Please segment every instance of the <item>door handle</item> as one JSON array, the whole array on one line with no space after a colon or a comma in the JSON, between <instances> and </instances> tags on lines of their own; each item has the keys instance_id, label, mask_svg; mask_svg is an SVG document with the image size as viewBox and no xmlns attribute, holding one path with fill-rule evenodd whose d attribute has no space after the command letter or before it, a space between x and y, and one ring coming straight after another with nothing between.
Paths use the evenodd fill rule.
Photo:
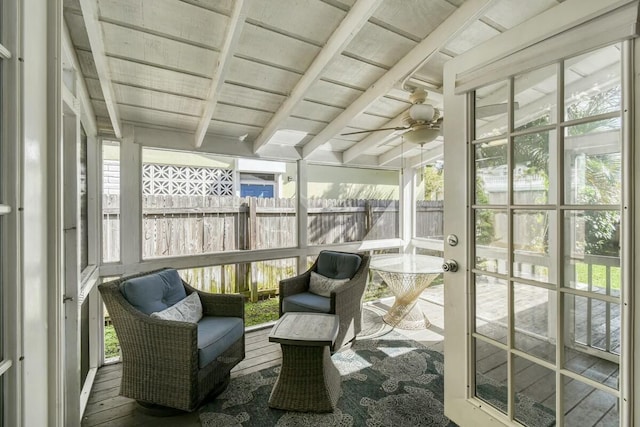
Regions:
<instances>
[{"instance_id":1,"label":"door handle","mask_svg":"<svg viewBox=\"0 0 640 427\"><path fill-rule=\"evenodd\" d=\"M458 269L458 264L455 260L447 259L449 260L445 260L442 266L442 269L446 272L456 272Z\"/></svg>"}]
</instances>

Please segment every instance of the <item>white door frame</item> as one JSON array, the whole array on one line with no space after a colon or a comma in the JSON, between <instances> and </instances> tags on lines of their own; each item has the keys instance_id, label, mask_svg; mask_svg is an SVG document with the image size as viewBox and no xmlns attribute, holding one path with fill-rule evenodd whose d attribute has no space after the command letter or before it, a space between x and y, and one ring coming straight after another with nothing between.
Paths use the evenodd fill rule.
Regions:
<instances>
[{"instance_id":1,"label":"white door frame","mask_svg":"<svg viewBox=\"0 0 640 427\"><path fill-rule=\"evenodd\" d=\"M444 123L445 161L466 164L466 170L461 174L461 168L445 167L445 235L458 234L460 243L454 247L445 245L445 258L457 260L460 267L457 273L445 273L445 322L446 326L445 353L445 414L460 425L503 425L509 422L500 412L473 398L471 375L473 361L468 356L471 343L472 320L469 315L472 298L469 288L470 269L469 260L470 248L466 237L474 234L468 208L472 166L468 154L460 155L468 152L469 138L467 131L469 113L466 93L474 88L532 68L537 68L582 51L635 36L638 4L634 1L604 0L568 0L563 3L496 37L447 63L444 72L444 100L447 111L456 111L460 114L449 114ZM631 356L633 348L620 358L628 368L621 373L621 390L622 394L620 415L623 426L633 418L640 426L640 414L633 414L631 396L640 394L640 374L635 370L636 381L631 383L629 371L634 373ZM622 214L628 224L624 239L627 266L631 259L634 224L630 212L633 202ZM636 317L634 328L636 352L640 350L640 318ZM634 283L632 271L626 268L625 284ZM623 312L632 312L631 301L623 301ZM627 183L639 173L628 169ZM630 105L625 118L629 126L634 123L629 119ZM610 39L603 39L604 33L612 35ZM636 186L636 197L640 193ZM625 200L631 202L629 194ZM636 295L636 302L640 301L640 297ZM626 162L631 163L629 155Z\"/></svg>"}]
</instances>

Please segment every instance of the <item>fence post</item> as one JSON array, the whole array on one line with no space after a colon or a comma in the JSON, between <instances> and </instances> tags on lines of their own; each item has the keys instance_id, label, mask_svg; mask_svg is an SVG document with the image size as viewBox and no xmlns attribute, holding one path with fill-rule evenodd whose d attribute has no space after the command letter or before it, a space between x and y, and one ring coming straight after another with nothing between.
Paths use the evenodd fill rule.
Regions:
<instances>
[{"instance_id":1,"label":"fence post","mask_svg":"<svg viewBox=\"0 0 640 427\"><path fill-rule=\"evenodd\" d=\"M249 232L248 250L255 249L257 245L257 199L254 197L250 197L249 200L248 224ZM252 268L247 268L248 272L247 277L250 288L250 298L251 302L258 302L258 285L251 275Z\"/></svg>"}]
</instances>

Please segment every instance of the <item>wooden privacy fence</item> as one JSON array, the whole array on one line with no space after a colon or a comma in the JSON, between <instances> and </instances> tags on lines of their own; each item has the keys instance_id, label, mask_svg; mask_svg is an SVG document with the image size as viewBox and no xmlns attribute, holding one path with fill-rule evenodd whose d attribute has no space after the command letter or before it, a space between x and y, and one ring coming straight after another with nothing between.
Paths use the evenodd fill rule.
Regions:
<instances>
[{"instance_id":1,"label":"wooden privacy fence","mask_svg":"<svg viewBox=\"0 0 640 427\"><path fill-rule=\"evenodd\" d=\"M442 200L437 201L417 201L416 206L415 237L418 237L427 238L425 237L443 239L444 215L444 204Z\"/></svg>"},{"instance_id":2,"label":"wooden privacy fence","mask_svg":"<svg viewBox=\"0 0 640 427\"><path fill-rule=\"evenodd\" d=\"M144 196L142 206L142 255L144 259L202 254L241 250L284 248L297 246L295 200L287 199L217 196ZM310 245L318 245L393 238L399 237L399 206L396 200L328 199L308 199L308 233ZM217 291L226 292L242 291L255 288L254 284L258 279L262 284L256 289L277 289L279 269L289 272L296 263L287 262L278 268L274 265L264 266L258 271L247 266L224 270L216 266L217 270L194 272L193 279L202 284L203 289L210 289L213 282ZM120 202L118 196L110 195L103 198L103 259L107 262L118 261L120 249ZM416 209L419 236L442 236L442 202L418 202Z\"/></svg>"}]
</instances>

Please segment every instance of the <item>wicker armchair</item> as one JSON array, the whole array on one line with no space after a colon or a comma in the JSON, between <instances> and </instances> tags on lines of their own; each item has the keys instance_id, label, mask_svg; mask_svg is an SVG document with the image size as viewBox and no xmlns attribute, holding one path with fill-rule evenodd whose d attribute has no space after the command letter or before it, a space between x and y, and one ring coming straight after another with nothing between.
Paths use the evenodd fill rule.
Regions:
<instances>
[{"instance_id":1,"label":"wicker armchair","mask_svg":"<svg viewBox=\"0 0 640 427\"><path fill-rule=\"evenodd\" d=\"M135 399L144 407L162 406L187 411L194 411L206 396L220 393L228 383L230 370L245 357L244 313L244 301L242 296L213 294L198 291L180 279L175 270L166 269L125 277L99 285L99 290L107 308L120 343L122 363L121 395ZM179 321L153 318L133 306L123 294L126 280L148 276L145 280L167 273L175 274L174 286L179 287L181 281L187 296L196 291L201 299L203 316L197 324ZM160 280L159 287L167 285Z\"/></svg>"},{"instance_id":2,"label":"wicker armchair","mask_svg":"<svg viewBox=\"0 0 640 427\"><path fill-rule=\"evenodd\" d=\"M310 269L301 275L292 278L281 280L279 284L279 305L280 317L286 312L320 312L338 315L340 324L334 348L338 349L353 340L361 330L362 322L362 307L364 292L367 284L370 256L365 254L359 254L331 251L322 251ZM346 276L351 279L330 293L330 297L319 296L309 292L309 284L312 271L334 279L342 279Z\"/></svg>"}]
</instances>

